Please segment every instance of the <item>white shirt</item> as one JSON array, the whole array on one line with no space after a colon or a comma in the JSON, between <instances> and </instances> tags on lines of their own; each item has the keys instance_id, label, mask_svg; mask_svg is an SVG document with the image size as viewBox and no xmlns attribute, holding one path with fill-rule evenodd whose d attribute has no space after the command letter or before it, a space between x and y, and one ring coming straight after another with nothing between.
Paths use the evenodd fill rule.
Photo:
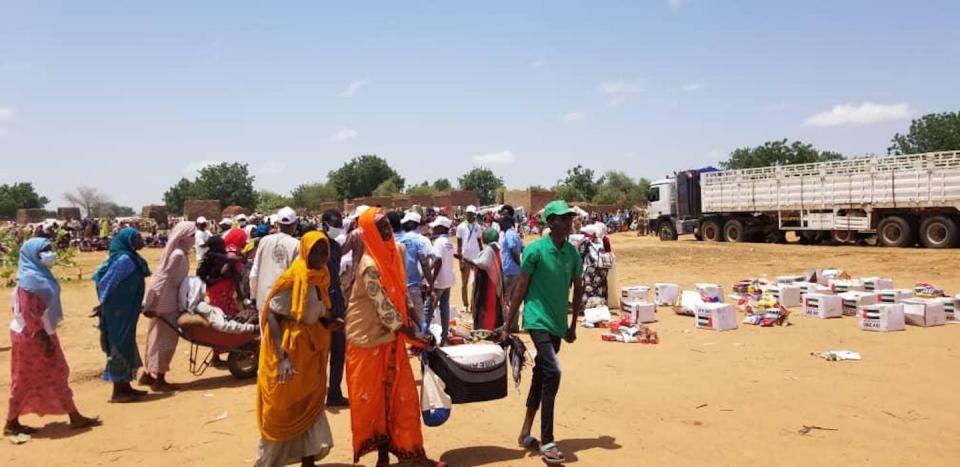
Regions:
<instances>
[{"instance_id":1,"label":"white shirt","mask_svg":"<svg viewBox=\"0 0 960 467\"><path fill-rule=\"evenodd\" d=\"M479 243L479 239L482 232L482 227L476 223L472 223L462 222L457 228L456 235L462 244L462 256L466 259L474 260L480 253L481 249Z\"/></svg>"},{"instance_id":2,"label":"white shirt","mask_svg":"<svg viewBox=\"0 0 960 467\"><path fill-rule=\"evenodd\" d=\"M209 248L204 246L211 236L210 231L197 229L195 235L195 239L196 257L198 263L202 260Z\"/></svg>"},{"instance_id":3,"label":"white shirt","mask_svg":"<svg viewBox=\"0 0 960 467\"><path fill-rule=\"evenodd\" d=\"M434 256L442 261L440 270L438 276L435 281L434 290L443 290L453 287L456 281L454 270L454 259L455 249L447 235L441 235L434 240L433 247Z\"/></svg>"},{"instance_id":4,"label":"white shirt","mask_svg":"<svg viewBox=\"0 0 960 467\"><path fill-rule=\"evenodd\" d=\"M275 233L262 238L259 243L253 265L250 274L250 286L258 307L262 307L274 284L281 274L286 271L299 255L299 241L284 233Z\"/></svg>"}]
</instances>

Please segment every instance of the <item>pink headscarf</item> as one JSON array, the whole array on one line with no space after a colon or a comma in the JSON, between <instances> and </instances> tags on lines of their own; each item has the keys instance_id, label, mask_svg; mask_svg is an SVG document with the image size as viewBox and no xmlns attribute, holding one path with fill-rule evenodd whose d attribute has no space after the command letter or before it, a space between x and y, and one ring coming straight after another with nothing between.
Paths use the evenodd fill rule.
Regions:
<instances>
[{"instance_id":1,"label":"pink headscarf","mask_svg":"<svg viewBox=\"0 0 960 467\"><path fill-rule=\"evenodd\" d=\"M162 255L160 266L153 279L151 286L151 292L158 293L162 290L154 290L161 288L166 281L172 263L171 258L174 251L179 250L186 254L194 243L195 239L196 227L194 222L183 221L177 224L172 230Z\"/></svg>"}]
</instances>

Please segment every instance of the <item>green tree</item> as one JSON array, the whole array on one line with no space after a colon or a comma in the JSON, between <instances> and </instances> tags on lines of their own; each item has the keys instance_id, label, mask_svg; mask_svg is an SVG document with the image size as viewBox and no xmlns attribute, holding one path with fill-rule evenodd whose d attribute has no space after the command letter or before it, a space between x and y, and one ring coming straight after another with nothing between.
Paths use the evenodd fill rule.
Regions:
<instances>
[{"instance_id":1,"label":"green tree","mask_svg":"<svg viewBox=\"0 0 960 467\"><path fill-rule=\"evenodd\" d=\"M597 194L593 197L593 202L599 204L612 204L622 208L626 208L645 203L646 194L649 189L649 180L642 178L638 180L633 179L624 173L619 171L609 171L602 177L602 181L597 190Z\"/></svg>"},{"instance_id":2,"label":"green tree","mask_svg":"<svg viewBox=\"0 0 960 467\"><path fill-rule=\"evenodd\" d=\"M197 195L205 199L219 200L222 208L229 206L239 206L252 209L257 205L257 194L254 188L255 177L249 173L248 165L234 162L210 165L200 169L198 176L194 183L194 188Z\"/></svg>"},{"instance_id":3,"label":"green tree","mask_svg":"<svg viewBox=\"0 0 960 467\"><path fill-rule=\"evenodd\" d=\"M348 199L371 195L379 186L393 177L398 190L403 190L405 181L385 160L375 155L362 155L348 162L338 169L329 173L329 182L335 186L338 194L343 199Z\"/></svg>"},{"instance_id":4,"label":"green tree","mask_svg":"<svg viewBox=\"0 0 960 467\"><path fill-rule=\"evenodd\" d=\"M373 190L372 194L375 196L392 196L400 193L401 191L400 185L396 178L392 177L384 181Z\"/></svg>"},{"instance_id":5,"label":"green tree","mask_svg":"<svg viewBox=\"0 0 960 467\"><path fill-rule=\"evenodd\" d=\"M569 201L590 201L596 196L598 188L603 182L603 177L596 179L594 178L595 172L591 169L587 169L578 164L577 166L567 171L567 175L563 180L559 180L557 184L554 188L559 198Z\"/></svg>"},{"instance_id":6,"label":"green tree","mask_svg":"<svg viewBox=\"0 0 960 467\"><path fill-rule=\"evenodd\" d=\"M260 190L258 193L258 198L256 210L261 213L269 213L277 211L282 208L287 206L291 206L294 204L292 199L268 190Z\"/></svg>"},{"instance_id":7,"label":"green tree","mask_svg":"<svg viewBox=\"0 0 960 467\"><path fill-rule=\"evenodd\" d=\"M452 185L450 181L446 178L441 178L436 180L433 184L433 188L437 191L447 191L452 189Z\"/></svg>"},{"instance_id":8,"label":"green tree","mask_svg":"<svg viewBox=\"0 0 960 467\"><path fill-rule=\"evenodd\" d=\"M929 114L912 121L908 133L904 135L897 133L892 140L892 144L888 149L888 154L912 154L939 151L947 151L960 150L960 112L946 112L938 114Z\"/></svg>"},{"instance_id":9,"label":"green tree","mask_svg":"<svg viewBox=\"0 0 960 467\"><path fill-rule=\"evenodd\" d=\"M171 187L164 193L163 198L168 211L174 215L182 215L184 204L186 200L196 198L194 183L186 178L181 178L178 183Z\"/></svg>"},{"instance_id":10,"label":"green tree","mask_svg":"<svg viewBox=\"0 0 960 467\"><path fill-rule=\"evenodd\" d=\"M299 208L316 209L321 203L338 199L337 191L333 184L316 182L316 183L301 184L295 188L291 193L292 203L292 207Z\"/></svg>"},{"instance_id":11,"label":"green tree","mask_svg":"<svg viewBox=\"0 0 960 467\"><path fill-rule=\"evenodd\" d=\"M49 201L49 199L38 194L30 182L19 182L17 183L0 185L0 218L14 218L18 209L32 209L43 208Z\"/></svg>"},{"instance_id":12,"label":"green tree","mask_svg":"<svg viewBox=\"0 0 960 467\"><path fill-rule=\"evenodd\" d=\"M818 150L811 145L796 141L788 144L786 139L778 141L771 141L753 148L740 148L733 151L728 159L719 164L726 169L739 169L765 167L779 165L785 165L824 162L844 159L842 154L835 152Z\"/></svg>"},{"instance_id":13,"label":"green tree","mask_svg":"<svg viewBox=\"0 0 960 467\"><path fill-rule=\"evenodd\" d=\"M472 191L476 192L481 205L487 205L492 204L495 200L495 195L497 188L504 186L503 179L499 177L490 169L482 167L476 167L457 179L459 186L462 190Z\"/></svg>"},{"instance_id":14,"label":"green tree","mask_svg":"<svg viewBox=\"0 0 960 467\"><path fill-rule=\"evenodd\" d=\"M431 186L426 180L420 184L411 186L407 188L406 193L413 195L432 195L436 194L438 190L433 186Z\"/></svg>"}]
</instances>

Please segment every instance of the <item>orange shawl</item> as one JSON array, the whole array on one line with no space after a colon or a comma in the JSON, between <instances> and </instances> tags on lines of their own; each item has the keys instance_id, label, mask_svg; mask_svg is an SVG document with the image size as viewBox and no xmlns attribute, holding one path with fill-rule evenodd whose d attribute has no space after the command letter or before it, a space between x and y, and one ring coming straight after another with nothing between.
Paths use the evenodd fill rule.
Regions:
<instances>
[{"instance_id":1,"label":"orange shawl","mask_svg":"<svg viewBox=\"0 0 960 467\"><path fill-rule=\"evenodd\" d=\"M404 322L408 320L406 289L406 275L404 261L398 250L396 242L392 238L385 241L381 238L379 229L376 224L378 215L382 217L383 213L381 209L368 209L359 217L362 239L366 253L375 261L377 268L381 275L381 282L395 308L400 312Z\"/></svg>"},{"instance_id":2,"label":"orange shawl","mask_svg":"<svg viewBox=\"0 0 960 467\"><path fill-rule=\"evenodd\" d=\"M323 414L325 407L327 376L327 362L330 346L330 332L321 323L303 324L302 319L310 288L319 289L325 309L330 310L331 303L328 292L329 274L325 259L320 270L309 269L307 262L311 251L317 242L325 242L329 249L329 239L321 232L309 232L301 240L299 258L278 278L266 300L261 315L261 336L256 408L258 425L263 439L276 442L291 439L307 431ZM271 299L276 295L291 288L291 300L290 319L282 320L280 324L282 331L282 348L297 373L282 385L278 381L280 361L273 343L267 321Z\"/></svg>"}]
</instances>

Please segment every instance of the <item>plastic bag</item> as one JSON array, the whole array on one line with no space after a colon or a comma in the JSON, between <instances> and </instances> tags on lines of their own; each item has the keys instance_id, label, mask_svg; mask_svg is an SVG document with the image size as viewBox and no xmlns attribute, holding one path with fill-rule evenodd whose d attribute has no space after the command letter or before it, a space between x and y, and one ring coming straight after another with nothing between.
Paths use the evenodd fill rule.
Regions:
<instances>
[{"instance_id":1,"label":"plastic bag","mask_svg":"<svg viewBox=\"0 0 960 467\"><path fill-rule=\"evenodd\" d=\"M432 371L428 365L423 365L421 395L421 405L422 417L425 425L429 427L437 427L443 425L449 418L451 412L452 402L451 398L445 391L445 386L442 380Z\"/></svg>"}]
</instances>

